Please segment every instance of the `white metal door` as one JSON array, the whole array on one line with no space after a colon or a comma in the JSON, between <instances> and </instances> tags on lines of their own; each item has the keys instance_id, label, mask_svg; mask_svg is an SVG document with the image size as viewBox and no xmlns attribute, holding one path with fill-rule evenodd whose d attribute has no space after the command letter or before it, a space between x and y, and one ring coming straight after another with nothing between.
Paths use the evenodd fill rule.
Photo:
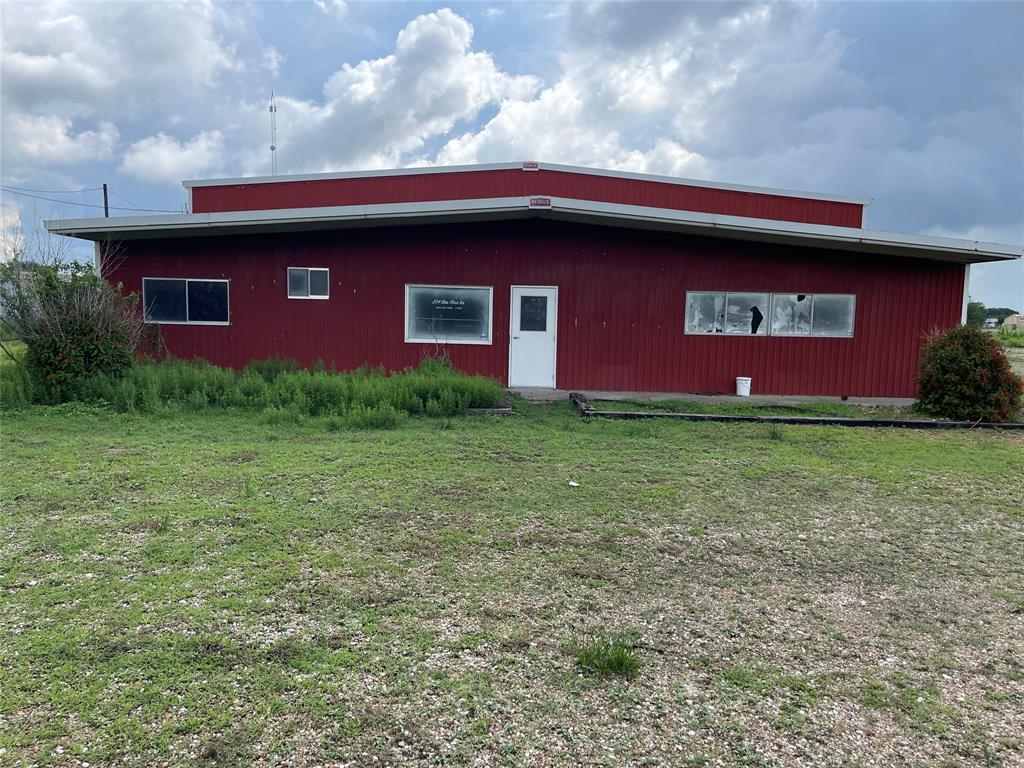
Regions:
<instances>
[{"instance_id":1,"label":"white metal door","mask_svg":"<svg viewBox=\"0 0 1024 768\"><path fill-rule=\"evenodd\" d=\"M557 309L558 287L513 286L511 298L511 321L509 371L509 386L555 388Z\"/></svg>"}]
</instances>

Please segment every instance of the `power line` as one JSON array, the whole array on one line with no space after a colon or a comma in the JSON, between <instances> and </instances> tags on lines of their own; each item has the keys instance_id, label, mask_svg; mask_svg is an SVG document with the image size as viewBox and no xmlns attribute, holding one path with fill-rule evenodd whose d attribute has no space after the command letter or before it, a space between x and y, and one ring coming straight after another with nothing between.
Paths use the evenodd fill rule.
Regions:
<instances>
[{"instance_id":1,"label":"power line","mask_svg":"<svg viewBox=\"0 0 1024 768\"><path fill-rule=\"evenodd\" d=\"M18 191L14 188L4 186L0 186L0 190L24 197L69 205L104 209L103 204L93 204L76 202L40 196ZM161 213L180 213L180 211L164 209L155 209L133 208L109 206L109 210Z\"/></svg>"},{"instance_id":2,"label":"power line","mask_svg":"<svg viewBox=\"0 0 1024 768\"><path fill-rule=\"evenodd\" d=\"M114 189L110 188L110 193L124 201L137 209L142 210L136 203L115 191Z\"/></svg>"}]
</instances>

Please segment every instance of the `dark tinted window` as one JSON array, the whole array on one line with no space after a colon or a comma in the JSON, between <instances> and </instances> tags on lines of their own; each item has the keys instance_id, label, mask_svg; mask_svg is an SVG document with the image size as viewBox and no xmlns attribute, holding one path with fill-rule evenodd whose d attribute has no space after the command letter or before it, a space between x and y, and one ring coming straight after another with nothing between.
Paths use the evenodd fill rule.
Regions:
<instances>
[{"instance_id":1,"label":"dark tinted window","mask_svg":"<svg viewBox=\"0 0 1024 768\"><path fill-rule=\"evenodd\" d=\"M520 331L546 331L547 317L547 296L522 296L520 310Z\"/></svg>"},{"instance_id":2,"label":"dark tinted window","mask_svg":"<svg viewBox=\"0 0 1024 768\"><path fill-rule=\"evenodd\" d=\"M155 322L183 322L187 321L186 312L186 280L144 279L143 284L144 306L144 317L146 321Z\"/></svg>"},{"instance_id":3,"label":"dark tinted window","mask_svg":"<svg viewBox=\"0 0 1024 768\"><path fill-rule=\"evenodd\" d=\"M288 268L288 295L291 297L305 297L309 295L308 276L308 270L304 268Z\"/></svg>"},{"instance_id":4,"label":"dark tinted window","mask_svg":"<svg viewBox=\"0 0 1024 768\"><path fill-rule=\"evenodd\" d=\"M439 340L489 341L490 301L490 291L485 288L439 287L428 287L410 286L408 290L408 320L407 337L411 339Z\"/></svg>"},{"instance_id":5,"label":"dark tinted window","mask_svg":"<svg viewBox=\"0 0 1024 768\"><path fill-rule=\"evenodd\" d=\"M329 295L329 271L325 269L310 269L308 275L308 290L310 296L325 297Z\"/></svg>"},{"instance_id":6,"label":"dark tinted window","mask_svg":"<svg viewBox=\"0 0 1024 768\"><path fill-rule=\"evenodd\" d=\"M228 286L226 282L216 281L189 280L187 288L188 294L188 322L228 322Z\"/></svg>"}]
</instances>

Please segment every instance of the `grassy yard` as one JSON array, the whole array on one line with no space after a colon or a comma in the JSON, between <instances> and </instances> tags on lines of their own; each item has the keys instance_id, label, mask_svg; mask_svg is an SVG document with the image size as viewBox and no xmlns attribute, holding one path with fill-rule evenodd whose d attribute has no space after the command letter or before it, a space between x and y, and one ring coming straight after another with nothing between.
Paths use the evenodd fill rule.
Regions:
<instances>
[{"instance_id":1,"label":"grassy yard","mask_svg":"<svg viewBox=\"0 0 1024 768\"><path fill-rule=\"evenodd\" d=\"M1004 350L1014 372L1023 377L1024 377L1024 348L1017 348L1005 347Z\"/></svg>"},{"instance_id":2,"label":"grassy yard","mask_svg":"<svg viewBox=\"0 0 1024 768\"><path fill-rule=\"evenodd\" d=\"M2 418L0 518L0 764L105 766L352 765L696 766L703 765L1019 765L1024 761L1024 435L685 423L583 422L565 404L526 408L518 417L412 418L395 431L334 431L316 418L298 424L217 410L197 415L123 415L77 406L28 409Z\"/></svg>"}]
</instances>

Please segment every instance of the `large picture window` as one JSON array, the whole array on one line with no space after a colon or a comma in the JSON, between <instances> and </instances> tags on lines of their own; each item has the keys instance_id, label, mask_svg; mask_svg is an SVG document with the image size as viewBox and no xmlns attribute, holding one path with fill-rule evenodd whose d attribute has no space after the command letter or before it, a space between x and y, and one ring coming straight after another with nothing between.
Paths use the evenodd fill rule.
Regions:
<instances>
[{"instance_id":1,"label":"large picture window","mask_svg":"<svg viewBox=\"0 0 1024 768\"><path fill-rule=\"evenodd\" d=\"M492 289L487 287L417 285L406 285L406 326L405 341L412 342L470 344L491 344Z\"/></svg>"},{"instance_id":2,"label":"large picture window","mask_svg":"<svg viewBox=\"0 0 1024 768\"><path fill-rule=\"evenodd\" d=\"M329 299L329 270L325 268L289 267L287 271L288 285L288 297L298 299Z\"/></svg>"},{"instance_id":3,"label":"large picture window","mask_svg":"<svg viewBox=\"0 0 1024 768\"><path fill-rule=\"evenodd\" d=\"M143 295L144 321L154 323L181 324L229 324L229 285L227 280L211 280L176 278L143 278Z\"/></svg>"},{"instance_id":4,"label":"large picture window","mask_svg":"<svg viewBox=\"0 0 1024 768\"><path fill-rule=\"evenodd\" d=\"M788 336L848 337L854 336L855 296L851 294L820 294L729 292L700 291L686 293L685 332L689 334L767 335Z\"/></svg>"}]
</instances>

